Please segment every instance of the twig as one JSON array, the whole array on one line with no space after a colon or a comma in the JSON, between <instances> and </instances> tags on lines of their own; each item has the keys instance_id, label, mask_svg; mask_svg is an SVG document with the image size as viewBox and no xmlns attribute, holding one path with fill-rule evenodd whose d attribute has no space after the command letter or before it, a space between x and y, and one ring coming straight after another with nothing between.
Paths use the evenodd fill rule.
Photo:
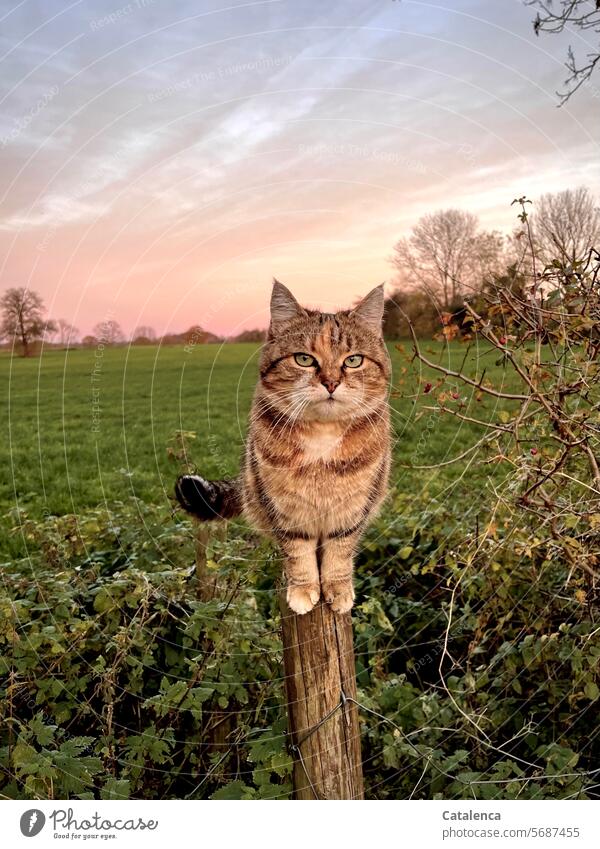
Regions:
<instances>
[{"instance_id":1,"label":"twig","mask_svg":"<svg viewBox=\"0 0 600 849\"><path fill-rule=\"evenodd\" d=\"M474 381L463 374L452 370L440 365L433 363L421 354L417 338L412 325L406 314L401 311L407 321L413 340L413 345L417 358L427 366L448 376L456 378L492 396L509 400L527 400L529 396L526 395L501 392L485 386L480 382Z\"/></svg>"}]
</instances>

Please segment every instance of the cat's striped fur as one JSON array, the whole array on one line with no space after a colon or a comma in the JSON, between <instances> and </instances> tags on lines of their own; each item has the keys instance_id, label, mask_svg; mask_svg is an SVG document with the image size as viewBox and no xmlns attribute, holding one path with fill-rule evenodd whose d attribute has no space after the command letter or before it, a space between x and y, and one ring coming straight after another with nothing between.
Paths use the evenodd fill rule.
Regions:
<instances>
[{"instance_id":1,"label":"cat's striped fur","mask_svg":"<svg viewBox=\"0 0 600 849\"><path fill-rule=\"evenodd\" d=\"M270 334L260 357L260 375L252 407L243 468L238 480L208 482L197 476L185 476L177 482L176 494L183 507L200 518L230 517L242 512L254 525L277 540L284 554L288 604L296 613L307 613L322 596L338 613L350 610L354 598L352 575L354 552L367 524L386 495L390 461L390 428L387 396L390 371L389 358L382 337L383 287L375 288L356 308L332 314L302 308L285 286L275 281L272 294Z\"/></svg>"}]
</instances>

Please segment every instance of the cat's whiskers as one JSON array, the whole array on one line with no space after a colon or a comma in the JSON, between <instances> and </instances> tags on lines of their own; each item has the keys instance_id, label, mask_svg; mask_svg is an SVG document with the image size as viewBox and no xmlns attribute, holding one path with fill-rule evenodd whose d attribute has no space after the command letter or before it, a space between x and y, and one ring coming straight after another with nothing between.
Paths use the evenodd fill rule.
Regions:
<instances>
[{"instance_id":1,"label":"cat's whiskers","mask_svg":"<svg viewBox=\"0 0 600 849\"><path fill-rule=\"evenodd\" d=\"M285 435L287 430L291 433L296 424L297 420L304 411L310 402L310 399L305 396L299 399L293 409L293 410L288 413L288 421L284 426L280 435Z\"/></svg>"},{"instance_id":2,"label":"cat's whiskers","mask_svg":"<svg viewBox=\"0 0 600 849\"><path fill-rule=\"evenodd\" d=\"M296 389L288 393L288 397L293 398L290 406L280 413L277 417L271 424L267 430L267 436L270 436L272 432L274 432L280 421L287 419L283 427L280 432L280 436L283 435L293 422L291 422L292 414L296 414L297 409L299 414L306 399L304 395L298 397L299 390Z\"/></svg>"},{"instance_id":3,"label":"cat's whiskers","mask_svg":"<svg viewBox=\"0 0 600 849\"><path fill-rule=\"evenodd\" d=\"M282 410L275 406L273 402L269 397L265 396L255 400L250 417L251 421L255 421L260 418L262 414L268 410L275 411L279 414L276 422L288 414L287 408ZM298 398L299 389L295 388L284 393L279 392L274 396L276 400L286 402L291 399L292 405Z\"/></svg>"}]
</instances>

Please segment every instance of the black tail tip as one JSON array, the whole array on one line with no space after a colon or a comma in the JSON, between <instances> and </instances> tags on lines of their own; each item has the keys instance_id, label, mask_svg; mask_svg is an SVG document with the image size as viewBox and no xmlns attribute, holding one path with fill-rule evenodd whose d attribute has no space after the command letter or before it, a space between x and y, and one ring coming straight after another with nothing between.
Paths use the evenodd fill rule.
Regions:
<instances>
[{"instance_id":1,"label":"black tail tip","mask_svg":"<svg viewBox=\"0 0 600 849\"><path fill-rule=\"evenodd\" d=\"M197 475L182 475L177 480L175 486L175 495L182 508L199 519L206 520L220 518L220 513L215 509L218 496L216 489L210 482Z\"/></svg>"}]
</instances>

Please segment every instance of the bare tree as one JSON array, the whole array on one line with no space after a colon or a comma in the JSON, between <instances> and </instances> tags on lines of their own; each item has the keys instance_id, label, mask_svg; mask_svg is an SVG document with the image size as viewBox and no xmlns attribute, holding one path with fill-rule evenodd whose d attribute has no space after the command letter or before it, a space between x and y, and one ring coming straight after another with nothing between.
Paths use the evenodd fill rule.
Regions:
<instances>
[{"instance_id":1,"label":"bare tree","mask_svg":"<svg viewBox=\"0 0 600 849\"><path fill-rule=\"evenodd\" d=\"M533 24L536 36L542 32L561 33L568 27L584 32L591 31L600 34L600 0L560 0L555 4L550 0L526 0L527 4L539 9ZM562 106L572 94L588 81L600 60L600 43L598 47L588 52L582 62L578 61L572 48L568 48L566 66L568 75L564 82L565 91L558 93Z\"/></svg>"},{"instance_id":2,"label":"bare tree","mask_svg":"<svg viewBox=\"0 0 600 849\"><path fill-rule=\"evenodd\" d=\"M54 338L58 332L58 324L54 321L50 320L45 322L44 328L40 338L45 342L54 343Z\"/></svg>"},{"instance_id":3,"label":"bare tree","mask_svg":"<svg viewBox=\"0 0 600 849\"><path fill-rule=\"evenodd\" d=\"M121 327L117 321L113 319L108 319L95 325L93 329L93 333L100 343L107 345L113 345L125 341L125 335Z\"/></svg>"},{"instance_id":4,"label":"bare tree","mask_svg":"<svg viewBox=\"0 0 600 849\"><path fill-rule=\"evenodd\" d=\"M44 318L45 307L41 296L37 293L24 287L8 288L0 301L0 307L2 311L1 333L13 342L13 346L17 342L21 344L22 354L25 358L31 354L31 344L36 340L42 339L45 333L51 333L56 331L56 326L54 322Z\"/></svg>"},{"instance_id":5,"label":"bare tree","mask_svg":"<svg viewBox=\"0 0 600 849\"><path fill-rule=\"evenodd\" d=\"M584 187L545 194L533 206L529 221L536 257L545 265L557 259L568 266L588 259L591 249L600 247L600 209L588 189ZM516 238L520 237L522 231L517 231Z\"/></svg>"},{"instance_id":6,"label":"bare tree","mask_svg":"<svg viewBox=\"0 0 600 849\"><path fill-rule=\"evenodd\" d=\"M59 341L62 346L69 347L76 343L79 333L79 329L64 319L59 319L57 323L58 327Z\"/></svg>"},{"instance_id":7,"label":"bare tree","mask_svg":"<svg viewBox=\"0 0 600 849\"><path fill-rule=\"evenodd\" d=\"M132 339L134 343L145 344L156 341L156 332L151 326L141 325L135 329L132 335Z\"/></svg>"},{"instance_id":8,"label":"bare tree","mask_svg":"<svg viewBox=\"0 0 600 849\"><path fill-rule=\"evenodd\" d=\"M484 280L497 268L502 248L502 236L496 232L480 232L477 217L470 213L453 209L439 211L422 217L414 227L409 237L401 239L395 246L392 261L399 273L404 287L421 289L440 307L446 309L463 295L479 291Z\"/></svg>"}]
</instances>

